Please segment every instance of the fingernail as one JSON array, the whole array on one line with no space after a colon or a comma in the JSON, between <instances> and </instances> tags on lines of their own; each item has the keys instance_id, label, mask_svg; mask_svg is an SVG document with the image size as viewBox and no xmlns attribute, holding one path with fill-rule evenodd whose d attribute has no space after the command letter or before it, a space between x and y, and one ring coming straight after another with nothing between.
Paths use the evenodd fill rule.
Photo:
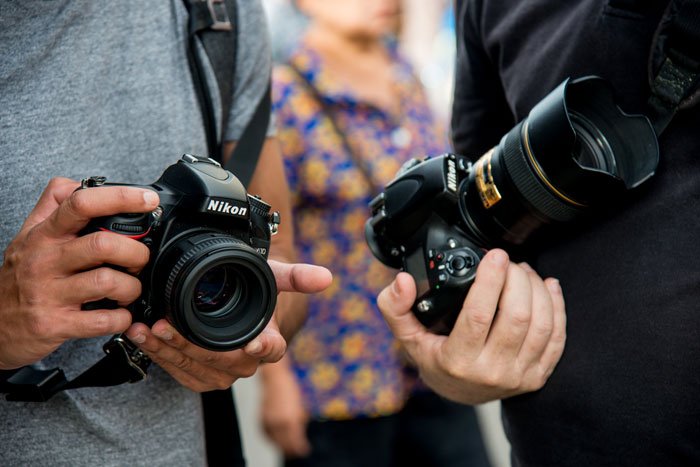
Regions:
<instances>
[{"instance_id":1,"label":"fingernail","mask_svg":"<svg viewBox=\"0 0 700 467\"><path fill-rule=\"evenodd\" d=\"M159 331L154 331L155 334L161 339L169 341L173 338L173 333L166 329L163 329Z\"/></svg>"},{"instance_id":2,"label":"fingernail","mask_svg":"<svg viewBox=\"0 0 700 467\"><path fill-rule=\"evenodd\" d=\"M392 284L392 292L397 295L399 295L401 294L401 290L399 285L399 281L396 279L395 279Z\"/></svg>"},{"instance_id":3,"label":"fingernail","mask_svg":"<svg viewBox=\"0 0 700 467\"><path fill-rule=\"evenodd\" d=\"M150 206L152 205L156 205L159 201L159 199L158 195L154 192L149 190L145 190L143 193L143 198L146 204Z\"/></svg>"},{"instance_id":4,"label":"fingernail","mask_svg":"<svg viewBox=\"0 0 700 467\"><path fill-rule=\"evenodd\" d=\"M533 268L527 263L526 262L522 262L521 264L520 262L520 266L528 272L534 272Z\"/></svg>"},{"instance_id":5,"label":"fingernail","mask_svg":"<svg viewBox=\"0 0 700 467\"><path fill-rule=\"evenodd\" d=\"M144 334L140 333L138 333L129 339L136 344L141 344L145 342L146 338Z\"/></svg>"},{"instance_id":6,"label":"fingernail","mask_svg":"<svg viewBox=\"0 0 700 467\"><path fill-rule=\"evenodd\" d=\"M507 263L508 261L508 257L506 253L504 251L500 250L494 250L491 255L491 260L494 264L499 265L503 265Z\"/></svg>"},{"instance_id":7,"label":"fingernail","mask_svg":"<svg viewBox=\"0 0 700 467\"><path fill-rule=\"evenodd\" d=\"M550 278L546 283L547 286L549 290L552 294L561 294L561 287L559 282L558 279L552 278Z\"/></svg>"},{"instance_id":8,"label":"fingernail","mask_svg":"<svg viewBox=\"0 0 700 467\"><path fill-rule=\"evenodd\" d=\"M255 340L248 344L248 353L252 354L256 354L260 352L261 351L263 346L261 342L257 340Z\"/></svg>"}]
</instances>

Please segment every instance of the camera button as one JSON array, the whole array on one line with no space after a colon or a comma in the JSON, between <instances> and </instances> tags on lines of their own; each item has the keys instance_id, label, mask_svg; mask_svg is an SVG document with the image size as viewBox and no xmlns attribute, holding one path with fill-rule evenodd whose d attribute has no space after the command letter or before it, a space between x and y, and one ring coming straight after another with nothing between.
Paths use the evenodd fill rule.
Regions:
<instances>
[{"instance_id":1,"label":"camera button","mask_svg":"<svg viewBox=\"0 0 700 467\"><path fill-rule=\"evenodd\" d=\"M182 156L182 160L186 162L193 163L199 162L199 158L193 155L189 154L185 154Z\"/></svg>"},{"instance_id":2,"label":"camera button","mask_svg":"<svg viewBox=\"0 0 700 467\"><path fill-rule=\"evenodd\" d=\"M461 270L467 267L467 263L464 257L460 256L455 256L457 257L452 258L451 265L452 268L457 271Z\"/></svg>"}]
</instances>

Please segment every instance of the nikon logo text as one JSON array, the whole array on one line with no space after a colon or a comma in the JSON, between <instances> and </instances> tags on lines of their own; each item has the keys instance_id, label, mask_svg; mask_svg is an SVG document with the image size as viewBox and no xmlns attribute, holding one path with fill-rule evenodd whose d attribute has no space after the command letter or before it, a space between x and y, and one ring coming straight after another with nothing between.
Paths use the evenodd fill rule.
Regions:
<instances>
[{"instance_id":1,"label":"nikon logo text","mask_svg":"<svg viewBox=\"0 0 700 467\"><path fill-rule=\"evenodd\" d=\"M457 192L457 178L455 162L449 158L447 161L447 188L453 192Z\"/></svg>"},{"instance_id":2,"label":"nikon logo text","mask_svg":"<svg viewBox=\"0 0 700 467\"><path fill-rule=\"evenodd\" d=\"M213 211L218 213L227 214L234 216L245 217L247 213L247 208L233 205L226 201L223 201L210 199L207 207L207 211Z\"/></svg>"}]
</instances>

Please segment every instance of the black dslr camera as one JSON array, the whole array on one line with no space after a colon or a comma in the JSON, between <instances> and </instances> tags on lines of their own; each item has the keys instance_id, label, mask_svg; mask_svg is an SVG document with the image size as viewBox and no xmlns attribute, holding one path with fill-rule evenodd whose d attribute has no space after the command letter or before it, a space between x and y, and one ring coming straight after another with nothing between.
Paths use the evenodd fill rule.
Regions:
<instances>
[{"instance_id":1,"label":"black dslr camera","mask_svg":"<svg viewBox=\"0 0 700 467\"><path fill-rule=\"evenodd\" d=\"M412 310L420 321L434 332L446 333L452 328L485 249L496 247L520 247L549 224L566 224L578 219L592 207L618 199L628 190L637 187L653 175L658 163L659 153L654 131L646 116L628 116L616 106L611 86L601 78L591 76L575 80L566 80L534 107L527 117L504 136L498 145L486 153L472 165L466 157L452 154L407 162L379 196L370 202L371 216L365 227L366 240L375 257L388 266L405 270L415 278L418 296Z\"/></svg>"},{"instance_id":2,"label":"black dslr camera","mask_svg":"<svg viewBox=\"0 0 700 467\"><path fill-rule=\"evenodd\" d=\"M186 338L197 345L212 350L223 351L242 347L260 333L271 318L276 302L277 291L275 279L267 261L271 235L276 234L279 223L279 213L270 211L270 206L258 197L248 194L239 180L214 160L185 154L177 164L169 166L154 184L140 187L156 191L160 198L160 205L153 212L142 214L126 213L92 220L83 232L110 231L139 240L151 249L151 258L139 276L143 287L142 295L129 308L135 321L151 324L164 316ZM82 188L126 184L105 183L105 177L93 177L82 181ZM90 307L105 307L103 303Z\"/></svg>"}]
</instances>

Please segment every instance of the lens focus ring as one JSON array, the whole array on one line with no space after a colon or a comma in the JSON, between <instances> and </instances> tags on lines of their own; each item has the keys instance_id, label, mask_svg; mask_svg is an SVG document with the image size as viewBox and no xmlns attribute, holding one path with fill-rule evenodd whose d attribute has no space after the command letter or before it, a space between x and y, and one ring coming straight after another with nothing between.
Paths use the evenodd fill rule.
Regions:
<instances>
[{"instance_id":1,"label":"lens focus ring","mask_svg":"<svg viewBox=\"0 0 700 467\"><path fill-rule=\"evenodd\" d=\"M543 185L531 164L528 162L526 154L521 142L524 138L522 131L522 122L508 133L503 144L503 159L506 169L517 189L526 200L538 211L550 219L560 222L568 222L581 215L582 210L572 206L561 200Z\"/></svg>"}]
</instances>

